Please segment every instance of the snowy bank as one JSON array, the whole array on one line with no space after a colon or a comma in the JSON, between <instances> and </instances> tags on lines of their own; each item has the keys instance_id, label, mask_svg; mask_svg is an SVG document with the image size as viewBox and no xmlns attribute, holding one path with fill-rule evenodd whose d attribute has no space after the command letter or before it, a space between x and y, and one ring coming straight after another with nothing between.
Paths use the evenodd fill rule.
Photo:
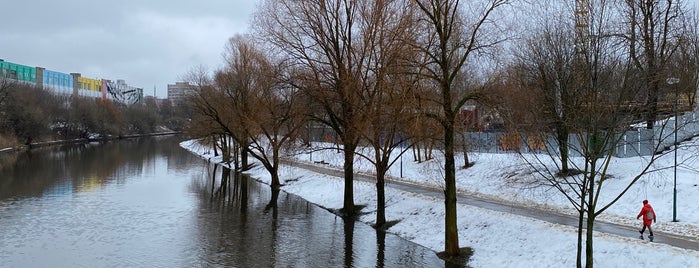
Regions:
<instances>
[{"instance_id":1,"label":"snowy bank","mask_svg":"<svg viewBox=\"0 0 699 268\"><path fill-rule=\"evenodd\" d=\"M576 260L576 229L529 218L458 204L459 245L473 248L475 253L468 264L473 267L574 267ZM444 227L444 201L390 188L386 190L387 202L387 221L400 220L388 231L438 252L443 251ZM643 267L699 267L699 251L676 248L671 246L595 232L595 264L599 267L626 267L639 265ZM520 170L515 155L484 155L473 156L477 165L467 170L459 170L457 174L460 191L470 190L473 194L481 194L519 202L530 202L534 205L551 203L558 208L559 201L555 194L549 191L524 193L502 184L510 177L496 177ZM342 208L343 182L341 178L323 175L284 165L280 170L284 191L298 195L313 203L330 208ZM416 164L404 155L402 171L404 179L418 183L440 185L441 175L438 161ZM360 220L366 223L373 223L376 216L376 200L375 187L372 183L355 182L354 191L356 204L367 205ZM301 154L294 156L303 161L322 160L334 166L341 166L342 155L330 150L307 154ZM192 141L184 141L181 146L214 162L219 162L208 149ZM646 191L646 197L655 205L659 215L658 229L663 229L661 223L668 218L661 201L653 202L654 191ZM270 176L261 164L247 172L253 177L265 183L270 183ZM631 216L635 221L636 209L640 209L637 195L630 204L611 210L620 215L627 215L626 210L634 211ZM358 171L370 172L368 165L359 159L356 166ZM398 178L400 163L391 168L391 175ZM685 224L691 229L697 225ZM542 199L544 202L531 202Z\"/></svg>"}]
</instances>

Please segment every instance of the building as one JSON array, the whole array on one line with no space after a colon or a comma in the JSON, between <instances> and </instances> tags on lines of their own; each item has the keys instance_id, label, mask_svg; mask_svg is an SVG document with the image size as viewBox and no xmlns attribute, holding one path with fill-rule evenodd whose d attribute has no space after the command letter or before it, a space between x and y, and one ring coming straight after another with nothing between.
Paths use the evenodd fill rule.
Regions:
<instances>
[{"instance_id":1,"label":"building","mask_svg":"<svg viewBox=\"0 0 699 268\"><path fill-rule=\"evenodd\" d=\"M74 96L79 96L97 98L104 97L102 93L103 83L102 79L96 79L84 77L79 73L70 73L73 78L73 92L72 90Z\"/></svg>"},{"instance_id":2,"label":"building","mask_svg":"<svg viewBox=\"0 0 699 268\"><path fill-rule=\"evenodd\" d=\"M4 61L0 59L0 75L1 77L17 81L34 85L36 84L37 80L36 68L34 67L13 63Z\"/></svg>"},{"instance_id":3,"label":"building","mask_svg":"<svg viewBox=\"0 0 699 268\"><path fill-rule=\"evenodd\" d=\"M33 67L5 61L0 58L0 79L7 79L34 86L45 89L54 94L69 96L76 96L108 100L118 103L128 105L142 103L144 94L142 88L137 88L129 85L123 80L118 80L115 82L105 79L97 79L84 77L79 73L64 73L40 67Z\"/></svg>"},{"instance_id":4,"label":"building","mask_svg":"<svg viewBox=\"0 0 699 268\"><path fill-rule=\"evenodd\" d=\"M139 103L143 102L143 89L134 87L129 85L123 80L119 79L115 83L109 80L102 79L103 88L102 93L106 98L115 102L122 103L128 105Z\"/></svg>"},{"instance_id":5,"label":"building","mask_svg":"<svg viewBox=\"0 0 699 268\"><path fill-rule=\"evenodd\" d=\"M68 95L72 94L74 90L73 86L74 82L73 80L74 78L72 75L39 67L36 67L37 85L41 88L43 88L60 95Z\"/></svg>"},{"instance_id":6,"label":"building","mask_svg":"<svg viewBox=\"0 0 699 268\"><path fill-rule=\"evenodd\" d=\"M187 96L191 96L195 91L195 86L190 84L187 82L177 82L174 84L167 84L167 98L169 99L173 106L180 105L186 100Z\"/></svg>"}]
</instances>

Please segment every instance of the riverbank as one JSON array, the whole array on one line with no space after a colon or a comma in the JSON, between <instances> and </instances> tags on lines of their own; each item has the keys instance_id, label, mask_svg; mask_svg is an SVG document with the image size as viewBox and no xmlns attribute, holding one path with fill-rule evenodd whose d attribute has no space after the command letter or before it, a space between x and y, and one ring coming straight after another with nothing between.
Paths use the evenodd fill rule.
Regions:
<instances>
[{"instance_id":1,"label":"riverbank","mask_svg":"<svg viewBox=\"0 0 699 268\"><path fill-rule=\"evenodd\" d=\"M27 145L21 145L13 147L4 148L0 149L0 153L9 153L43 147L60 145L71 144L77 144L93 142L102 142L125 139L154 136L159 136L180 134L182 132L172 131L167 132L162 132L146 134L140 134L126 135L105 137L95 138L84 138L76 139L60 140L50 141L34 142Z\"/></svg>"},{"instance_id":2,"label":"riverbank","mask_svg":"<svg viewBox=\"0 0 699 268\"><path fill-rule=\"evenodd\" d=\"M576 228L546 222L526 217L459 204L458 208L460 245L474 248L474 254L468 264L473 267L575 267ZM443 231L444 207L442 199L428 197L391 188L389 183L387 191L387 221L400 221L387 231L438 252L443 250ZM690 267L699 263L699 251L681 249L658 243L653 243L601 233L595 233L595 265L603 267L627 267L631 264L652 267ZM327 208L338 209L342 207L343 183L341 178L318 174L290 166L283 166L280 170L284 191L298 195L311 202ZM512 172L513 168L489 170L507 163L512 165L515 161L506 155L473 154L477 168L468 171L477 173L466 176L461 169L459 178L480 177L479 181L459 182L460 192L472 189L489 192L506 191L507 185L501 185L502 180L495 173ZM439 163L433 162L416 163L405 159L402 165L396 164L394 168L403 167L402 173L395 169L390 170L393 176L404 175L404 180L422 184L440 184ZM375 185L365 182L354 182L355 203L367 206L358 220L372 225L376 216ZM333 150L292 156L299 160L313 162L322 161L332 166L341 166L342 155ZM219 162L221 157L215 158L210 150L191 141L185 141L181 146L204 158ZM253 177L265 183L270 183L269 174L259 165L247 172ZM520 192L515 198L532 197L533 193ZM505 200L514 197L508 194L499 197ZM359 159L358 167L365 167ZM532 206L544 206L532 202ZM358 172L367 172L359 168Z\"/></svg>"}]
</instances>

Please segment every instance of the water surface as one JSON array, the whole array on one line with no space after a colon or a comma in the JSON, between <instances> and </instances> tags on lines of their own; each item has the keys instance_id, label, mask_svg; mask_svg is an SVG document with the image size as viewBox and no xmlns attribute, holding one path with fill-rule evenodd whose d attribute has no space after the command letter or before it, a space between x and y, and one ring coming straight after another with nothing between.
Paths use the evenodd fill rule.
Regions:
<instances>
[{"instance_id":1,"label":"water surface","mask_svg":"<svg viewBox=\"0 0 699 268\"><path fill-rule=\"evenodd\" d=\"M173 136L126 140L101 144L74 145L39 149L28 152L0 155L0 267L293 267L445 267L444 263L430 250L397 237L376 231L365 224L346 221L297 197L283 192L273 194L268 186L213 165L178 147L179 137Z\"/></svg>"}]
</instances>

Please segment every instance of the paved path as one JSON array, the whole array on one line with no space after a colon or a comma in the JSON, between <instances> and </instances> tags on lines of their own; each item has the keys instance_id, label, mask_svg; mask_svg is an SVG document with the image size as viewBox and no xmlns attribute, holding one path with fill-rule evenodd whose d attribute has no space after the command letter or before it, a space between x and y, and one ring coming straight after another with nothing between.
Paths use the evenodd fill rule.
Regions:
<instances>
[{"instance_id":1,"label":"paved path","mask_svg":"<svg viewBox=\"0 0 699 268\"><path fill-rule=\"evenodd\" d=\"M572 226L577 228L578 224L578 220L577 216L562 214L500 201L469 195L462 193L457 193L457 202L463 204L469 205L491 210L504 212L523 216L558 224ZM417 193L426 196L443 199L443 191L441 188L423 185L402 181L395 178L387 178L387 186L393 188L408 192ZM655 231L655 236L654 243L662 243L681 248L699 250L699 242L698 238L694 238ZM600 221L596 221L594 228L596 231L637 239L639 235L637 227L633 227ZM343 170L320 164L313 164L302 162L288 160L284 160L283 164L305 169L322 174L339 177L344 177ZM370 182L375 184L375 179L372 175L360 174L355 174L355 180Z\"/></svg>"}]
</instances>

